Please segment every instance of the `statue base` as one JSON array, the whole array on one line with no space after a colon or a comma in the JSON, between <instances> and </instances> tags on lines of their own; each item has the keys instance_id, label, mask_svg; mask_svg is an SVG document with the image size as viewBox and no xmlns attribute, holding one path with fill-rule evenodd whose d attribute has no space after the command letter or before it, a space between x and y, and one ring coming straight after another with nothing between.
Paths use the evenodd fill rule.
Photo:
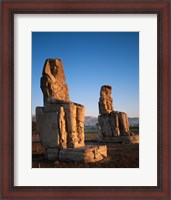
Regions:
<instances>
[{"instance_id":1,"label":"statue base","mask_svg":"<svg viewBox=\"0 0 171 200\"><path fill-rule=\"evenodd\" d=\"M117 143L130 144L139 143L139 135L135 135L131 136L124 136L108 137L104 137L98 138L99 143L100 142L107 143Z\"/></svg>"},{"instance_id":2,"label":"statue base","mask_svg":"<svg viewBox=\"0 0 171 200\"><path fill-rule=\"evenodd\" d=\"M107 157L107 149L106 145L85 145L84 147L74 148L56 149L52 148L48 148L45 153L45 158L49 160L52 160L62 162L82 162L87 163L96 162L102 160L106 157Z\"/></svg>"}]
</instances>

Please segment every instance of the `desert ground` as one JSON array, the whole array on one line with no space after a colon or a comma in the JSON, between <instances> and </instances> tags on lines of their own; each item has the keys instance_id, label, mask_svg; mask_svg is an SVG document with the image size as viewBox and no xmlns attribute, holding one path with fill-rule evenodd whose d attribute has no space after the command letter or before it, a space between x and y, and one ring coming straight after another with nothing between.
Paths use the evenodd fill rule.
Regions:
<instances>
[{"instance_id":1,"label":"desert ground","mask_svg":"<svg viewBox=\"0 0 171 200\"><path fill-rule=\"evenodd\" d=\"M108 157L104 159L101 161L94 163L87 163L67 162L49 161L44 158L44 155L45 149L41 146L40 141L39 135L35 130L35 124L33 124L32 129L33 132L32 137L32 168L138 168L139 166L139 144L123 144L105 143L106 146L107 144L107 149ZM97 138L97 132L98 130L94 128L89 128L85 129L85 144L104 145L104 143L98 143ZM138 127L132 127L131 130L136 134L140 133Z\"/></svg>"}]
</instances>

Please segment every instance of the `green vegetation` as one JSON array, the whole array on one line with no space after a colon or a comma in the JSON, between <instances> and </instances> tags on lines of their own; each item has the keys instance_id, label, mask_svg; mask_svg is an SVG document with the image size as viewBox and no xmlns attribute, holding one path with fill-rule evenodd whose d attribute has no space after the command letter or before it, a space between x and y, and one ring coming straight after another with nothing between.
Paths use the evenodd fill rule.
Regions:
<instances>
[{"instance_id":1,"label":"green vegetation","mask_svg":"<svg viewBox=\"0 0 171 200\"><path fill-rule=\"evenodd\" d=\"M84 129L85 133L86 134L97 134L98 132L98 128L96 127L88 126L83 127L86 129ZM137 133L139 133L139 127L137 126L132 126L134 127L129 127L130 129L130 131Z\"/></svg>"},{"instance_id":2,"label":"green vegetation","mask_svg":"<svg viewBox=\"0 0 171 200\"><path fill-rule=\"evenodd\" d=\"M137 127L132 126L134 127L129 127L130 131L131 131L136 134L139 134L139 126Z\"/></svg>"},{"instance_id":3,"label":"green vegetation","mask_svg":"<svg viewBox=\"0 0 171 200\"><path fill-rule=\"evenodd\" d=\"M139 131L139 126L130 126L132 127L128 127L133 130L134 129L138 129Z\"/></svg>"},{"instance_id":4,"label":"green vegetation","mask_svg":"<svg viewBox=\"0 0 171 200\"><path fill-rule=\"evenodd\" d=\"M84 129L85 127L84 131L86 135L86 132L88 134L92 133L93 134L97 134L98 132L98 128L97 127L85 126Z\"/></svg>"}]
</instances>

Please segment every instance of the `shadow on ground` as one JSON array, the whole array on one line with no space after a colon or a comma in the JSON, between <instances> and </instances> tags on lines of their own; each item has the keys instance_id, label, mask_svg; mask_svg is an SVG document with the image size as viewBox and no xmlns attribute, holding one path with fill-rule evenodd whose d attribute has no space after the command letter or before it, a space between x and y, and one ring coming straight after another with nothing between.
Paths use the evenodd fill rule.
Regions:
<instances>
[{"instance_id":1,"label":"shadow on ground","mask_svg":"<svg viewBox=\"0 0 171 200\"><path fill-rule=\"evenodd\" d=\"M139 144L116 144L110 143L106 144L107 146L108 153L108 157L104 159L101 161L94 163L83 163L71 162L67 163L55 161L49 161L44 158L44 153L45 149L41 146L38 136L33 136L32 153L32 167L35 168L138 168L139 166ZM87 135L86 134L85 143L88 144L92 144L96 145L98 144L95 136L93 133L93 138L91 134ZM102 144L104 143L99 143Z\"/></svg>"}]
</instances>

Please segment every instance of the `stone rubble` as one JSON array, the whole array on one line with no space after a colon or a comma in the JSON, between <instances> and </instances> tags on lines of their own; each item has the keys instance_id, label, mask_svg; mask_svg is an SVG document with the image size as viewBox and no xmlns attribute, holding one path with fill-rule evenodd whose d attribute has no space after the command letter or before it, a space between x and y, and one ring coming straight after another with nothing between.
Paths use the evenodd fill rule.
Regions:
<instances>
[{"instance_id":1,"label":"stone rubble","mask_svg":"<svg viewBox=\"0 0 171 200\"><path fill-rule=\"evenodd\" d=\"M92 162L96 162L101 160L106 157L107 157L107 149L106 145L97 146L91 145L87 145L84 147L77 148L71 149L72 148L63 149L60 151L59 156L59 161L63 161L68 162L73 161L80 162L80 161L85 163Z\"/></svg>"}]
</instances>

